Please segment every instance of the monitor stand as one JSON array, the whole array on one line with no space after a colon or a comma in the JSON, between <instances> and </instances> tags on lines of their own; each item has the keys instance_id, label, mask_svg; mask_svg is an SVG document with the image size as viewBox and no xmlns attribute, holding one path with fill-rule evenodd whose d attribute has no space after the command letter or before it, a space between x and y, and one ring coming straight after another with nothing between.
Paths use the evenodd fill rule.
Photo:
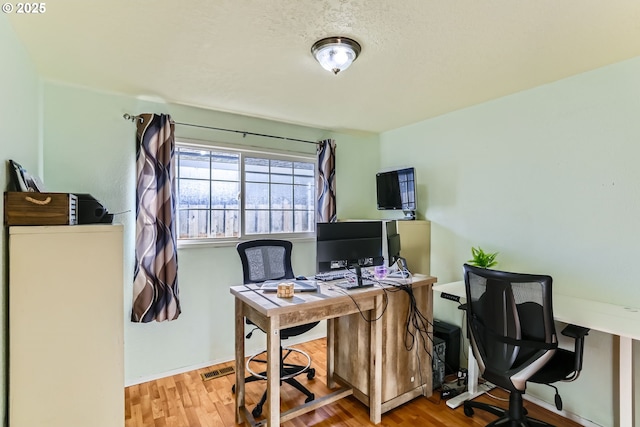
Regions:
<instances>
[{"instance_id":1,"label":"monitor stand","mask_svg":"<svg viewBox=\"0 0 640 427\"><path fill-rule=\"evenodd\" d=\"M407 266L406 259L400 256L396 261L395 266L397 270L391 272L387 277L392 278L400 278L405 279L410 277L410 272Z\"/></svg>"},{"instance_id":2,"label":"monitor stand","mask_svg":"<svg viewBox=\"0 0 640 427\"><path fill-rule=\"evenodd\" d=\"M403 210L404 216L403 220L416 220L415 211L411 210Z\"/></svg>"},{"instance_id":3,"label":"monitor stand","mask_svg":"<svg viewBox=\"0 0 640 427\"><path fill-rule=\"evenodd\" d=\"M374 281L363 279L362 276L362 271L360 266L356 266L355 270L356 272L356 282L347 281L343 281L335 284L339 287L343 289L350 290L371 287L374 285Z\"/></svg>"}]
</instances>

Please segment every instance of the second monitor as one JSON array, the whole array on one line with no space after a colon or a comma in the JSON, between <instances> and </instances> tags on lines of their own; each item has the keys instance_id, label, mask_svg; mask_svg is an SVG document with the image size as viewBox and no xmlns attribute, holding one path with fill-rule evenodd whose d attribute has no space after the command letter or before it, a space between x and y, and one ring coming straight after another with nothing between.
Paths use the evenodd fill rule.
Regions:
<instances>
[{"instance_id":1,"label":"second monitor","mask_svg":"<svg viewBox=\"0 0 640 427\"><path fill-rule=\"evenodd\" d=\"M370 286L374 283L362 279L362 268L382 265L384 261L382 250L382 221L345 221L347 222L317 223L317 246L316 256L318 273L327 272L343 269L353 269L356 276L355 287Z\"/></svg>"}]
</instances>

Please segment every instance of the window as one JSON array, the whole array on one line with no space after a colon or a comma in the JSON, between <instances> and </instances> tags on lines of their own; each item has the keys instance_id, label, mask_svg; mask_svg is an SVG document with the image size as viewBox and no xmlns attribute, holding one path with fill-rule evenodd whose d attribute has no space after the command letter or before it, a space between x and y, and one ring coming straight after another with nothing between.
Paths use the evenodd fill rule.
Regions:
<instances>
[{"instance_id":1,"label":"window","mask_svg":"<svg viewBox=\"0 0 640 427\"><path fill-rule=\"evenodd\" d=\"M255 238L261 235L309 235L315 231L315 160L311 158L219 148L197 147L182 143L176 143L176 153L178 205L178 239L239 239L245 237Z\"/></svg>"}]
</instances>

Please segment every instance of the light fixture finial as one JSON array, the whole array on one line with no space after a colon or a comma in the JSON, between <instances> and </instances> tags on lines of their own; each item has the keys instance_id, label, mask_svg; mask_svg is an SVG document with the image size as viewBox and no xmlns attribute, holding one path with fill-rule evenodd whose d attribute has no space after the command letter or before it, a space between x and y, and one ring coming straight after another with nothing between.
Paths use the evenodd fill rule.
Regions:
<instances>
[{"instance_id":1,"label":"light fixture finial","mask_svg":"<svg viewBox=\"0 0 640 427\"><path fill-rule=\"evenodd\" d=\"M313 55L323 68L334 73L336 76L339 72L348 68L361 52L361 47L359 43L351 39L344 37L327 37L314 43L311 49Z\"/></svg>"}]
</instances>

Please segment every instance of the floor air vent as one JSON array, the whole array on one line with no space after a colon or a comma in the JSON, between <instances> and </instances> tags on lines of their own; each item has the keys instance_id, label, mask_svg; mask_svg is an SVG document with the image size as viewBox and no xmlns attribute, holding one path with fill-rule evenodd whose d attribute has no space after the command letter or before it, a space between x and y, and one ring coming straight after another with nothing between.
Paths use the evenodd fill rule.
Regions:
<instances>
[{"instance_id":1,"label":"floor air vent","mask_svg":"<svg viewBox=\"0 0 640 427\"><path fill-rule=\"evenodd\" d=\"M229 366L231 367L226 367L218 369L211 370L211 371L204 373L201 374L202 380L205 381L209 380L234 373L235 371L234 367Z\"/></svg>"}]
</instances>

